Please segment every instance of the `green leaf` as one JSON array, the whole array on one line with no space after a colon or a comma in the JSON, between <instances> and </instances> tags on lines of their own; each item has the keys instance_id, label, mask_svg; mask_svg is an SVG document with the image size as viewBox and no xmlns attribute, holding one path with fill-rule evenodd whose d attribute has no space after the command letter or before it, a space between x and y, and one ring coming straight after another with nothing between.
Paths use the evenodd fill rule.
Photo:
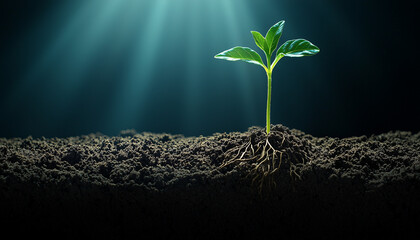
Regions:
<instances>
[{"instance_id":1,"label":"green leaf","mask_svg":"<svg viewBox=\"0 0 420 240\"><path fill-rule=\"evenodd\" d=\"M277 47L280 37L281 37L285 21L282 20L271 27L267 33L265 38L268 46L268 53L270 57Z\"/></svg>"},{"instance_id":2,"label":"green leaf","mask_svg":"<svg viewBox=\"0 0 420 240\"><path fill-rule=\"evenodd\" d=\"M258 32L256 31L251 31L252 34L255 42L257 46L267 54L268 54L269 49L265 38Z\"/></svg>"},{"instance_id":3,"label":"green leaf","mask_svg":"<svg viewBox=\"0 0 420 240\"><path fill-rule=\"evenodd\" d=\"M316 54L320 51L319 48L310 42L304 39L296 39L294 40L290 40L286 41L283 45L280 46L276 54L276 57L273 63L270 67L271 71L272 70L280 59L285 56L290 57L296 57L311 56Z\"/></svg>"},{"instance_id":4,"label":"green leaf","mask_svg":"<svg viewBox=\"0 0 420 240\"><path fill-rule=\"evenodd\" d=\"M296 57L311 56L316 54L320 51L319 48L310 42L304 39L294 39L296 40L291 40L287 41L282 45L280 47L277 52L277 58L280 54L284 56L291 57Z\"/></svg>"},{"instance_id":5,"label":"green leaf","mask_svg":"<svg viewBox=\"0 0 420 240\"><path fill-rule=\"evenodd\" d=\"M232 61L237 61L239 60L255 64L260 65L265 68L266 68L263 62L262 61L261 57L258 53L251 49L246 47L242 47L238 46L222 52L216 55L215 58L220 59L222 59Z\"/></svg>"}]
</instances>

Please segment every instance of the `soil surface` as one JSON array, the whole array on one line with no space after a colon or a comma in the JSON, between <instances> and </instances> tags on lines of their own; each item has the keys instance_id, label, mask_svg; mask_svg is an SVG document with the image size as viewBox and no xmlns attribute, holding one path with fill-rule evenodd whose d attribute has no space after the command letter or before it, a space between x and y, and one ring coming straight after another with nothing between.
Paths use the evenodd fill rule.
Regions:
<instances>
[{"instance_id":1,"label":"soil surface","mask_svg":"<svg viewBox=\"0 0 420 240\"><path fill-rule=\"evenodd\" d=\"M234 239L238 237L256 237L261 240L263 236L310 238L352 239L358 237L377 237L382 233L403 239L416 231L420 223L420 133L396 131L378 135L346 138L316 137L279 125L273 125L269 141L273 147L284 153L283 161L278 171L265 180L266 185L254 179L264 172L254 172L257 160L235 162L222 168L222 164L229 160L226 154L231 149L238 149L249 141L254 144L265 139L264 128L252 127L247 132L219 133L206 137L185 137L181 135L137 133L133 130L122 131L120 136L111 137L99 134L65 138L26 138L0 139L0 230L2 234L11 233L15 238L26 235L60 239L138 239L150 236L172 238L178 236L195 239ZM243 156L249 157L250 149Z\"/></svg>"}]
</instances>

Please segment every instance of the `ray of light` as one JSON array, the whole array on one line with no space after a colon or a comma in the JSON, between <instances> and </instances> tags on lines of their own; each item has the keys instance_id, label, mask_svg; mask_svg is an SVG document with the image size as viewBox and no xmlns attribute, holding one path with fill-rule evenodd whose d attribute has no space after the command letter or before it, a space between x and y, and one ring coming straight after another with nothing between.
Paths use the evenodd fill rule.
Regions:
<instances>
[{"instance_id":1,"label":"ray of light","mask_svg":"<svg viewBox=\"0 0 420 240\"><path fill-rule=\"evenodd\" d=\"M186 55L187 66L186 79L187 95L185 99L186 101L186 120L183 127L188 131L197 127L197 123L200 119L199 115L201 110L200 105L202 102L200 99L201 91L200 86L202 86L200 76L202 72L200 68L203 64L199 51L202 45L202 37L203 32L201 31L204 27L204 20L199 16L204 13L199 9L206 9L202 6L208 2L206 1L202 2L201 5L196 1L192 1L189 5L190 11L186 12L187 26L186 25L187 43L188 47Z\"/></svg>"},{"instance_id":2,"label":"ray of light","mask_svg":"<svg viewBox=\"0 0 420 240\"><path fill-rule=\"evenodd\" d=\"M250 13L243 11L245 10L239 6L246 5L238 3L234 0L227 0L223 2L225 11L224 13L225 21L228 27L227 31L229 35L229 38L233 40L235 46L246 46L246 42L251 43L251 41L247 41L240 36L247 36L248 38L252 38L250 32L249 25L249 17L252 15L246 15ZM252 119L252 116L255 116L255 101L251 92L252 86L256 82L252 83L251 82L257 79L251 79L249 69L251 67L256 67L243 64L237 64L231 67L235 70L237 76L235 85L238 86L237 90L241 98L240 114L243 114L247 120ZM248 46L254 49L257 48L252 45ZM262 77L264 77L264 73L262 70Z\"/></svg>"},{"instance_id":3,"label":"ray of light","mask_svg":"<svg viewBox=\"0 0 420 240\"><path fill-rule=\"evenodd\" d=\"M244 43L243 35L252 36L249 32L249 22L253 19L248 10L238 5L247 5L240 1L232 0L193 1L185 0L181 3L188 4L188 11L182 12L186 19L186 40L188 47L186 55L187 67L186 75L185 120L182 128L187 132L191 132L195 129L206 128L199 124L209 118L209 114L206 108L202 107L204 103L201 98L208 95L206 87L210 85L199 77L209 75L205 66L212 61L217 61L212 58L220 49L215 49L207 55L203 54L211 46L217 46L216 42L223 42L226 48L231 47L225 44L240 44L241 40ZM243 66L246 64L232 64L230 69L236 74L237 78L231 79L220 78L212 80L217 82L226 86L230 86L234 85L232 92L228 95L223 95L219 96L226 101L214 101L217 103L226 103L233 94L235 96L240 95L240 104L238 107L239 111L234 113L240 120L249 121L255 116L255 110L256 106L252 92L253 80L249 75L248 66ZM219 121L225 117L218 117ZM261 74L264 78L263 70Z\"/></svg>"},{"instance_id":4,"label":"ray of light","mask_svg":"<svg viewBox=\"0 0 420 240\"><path fill-rule=\"evenodd\" d=\"M36 58L28 69L25 69L25 73L22 78L14 80L12 88L9 92L9 96L12 97L23 95L27 93L38 81L42 80L40 76L46 72L50 65L56 61L59 57L58 55L68 42L70 38L76 34L77 32L89 18L91 9L94 5L92 0L90 4L65 6L67 7L64 9L58 9L54 11L65 13L66 12L74 12L74 16L70 20L66 22L65 26L61 26L61 24L57 24L61 29L56 37L51 37L47 39L48 43L40 47L42 49L47 48L41 54L41 56L31 56L32 58ZM35 30L28 36L35 37L39 31L44 34L49 33L44 29L48 28L51 32L51 29L43 24L44 25L32 27L37 30ZM61 23L67 21L59 16L54 15L48 18L47 22L59 22ZM31 45L31 42L25 39L24 45Z\"/></svg>"},{"instance_id":5,"label":"ray of light","mask_svg":"<svg viewBox=\"0 0 420 240\"><path fill-rule=\"evenodd\" d=\"M103 40L108 32L107 26L112 22L116 20L118 9L117 1L104 0L100 6L97 4L91 4L96 1L91 1L76 9L79 9L65 25L57 37L53 39L43 54L27 72L26 77L16 85L12 91L12 96L18 96L27 94L35 84L39 85L41 83L56 90L48 92L51 94L59 93L61 99L65 99L64 93L69 94L76 93L84 74L89 67L94 58L95 54L100 48Z\"/></svg>"},{"instance_id":6,"label":"ray of light","mask_svg":"<svg viewBox=\"0 0 420 240\"><path fill-rule=\"evenodd\" d=\"M159 47L166 38L165 34L166 19L169 9L169 4L170 0L160 0L152 3L147 10L138 7L138 15L147 14L144 23L135 30L137 30L135 38L137 43L133 51L127 67L126 72L121 78L120 84L116 90L113 104L110 108L108 117L107 118L110 125L118 121L123 128L133 128L140 125L144 118L146 118L148 113L145 110L146 105L149 107L154 105L153 99L160 97L155 95L150 87L151 81L153 81L153 73L159 70L158 54L160 54Z\"/></svg>"},{"instance_id":7,"label":"ray of light","mask_svg":"<svg viewBox=\"0 0 420 240\"><path fill-rule=\"evenodd\" d=\"M115 18L115 13L117 9L116 1L103 0L99 6L96 1L83 2L83 4L77 3L73 5L65 5L66 9L59 9L67 17L62 17L55 19L50 18L50 22L57 21L55 24L51 23L39 27L38 32L43 33L47 32L41 28L50 29L53 33L49 34L46 39L49 44L44 44L43 50L39 56L31 56L34 64L24 72L28 72L21 79L17 79L9 94L6 99L6 102L13 103L14 108L24 108L26 116L43 116L40 118L34 118L29 125L43 125L47 118L50 122L49 129L60 129L68 125L67 116L73 114L69 107L73 105L72 101L77 100L78 89L83 82L82 81L85 71L89 69L90 63L94 58L96 52L99 48L99 44L104 37L107 31L107 24ZM52 17L58 17L54 13ZM26 44L29 46L33 47L32 44Z\"/></svg>"}]
</instances>

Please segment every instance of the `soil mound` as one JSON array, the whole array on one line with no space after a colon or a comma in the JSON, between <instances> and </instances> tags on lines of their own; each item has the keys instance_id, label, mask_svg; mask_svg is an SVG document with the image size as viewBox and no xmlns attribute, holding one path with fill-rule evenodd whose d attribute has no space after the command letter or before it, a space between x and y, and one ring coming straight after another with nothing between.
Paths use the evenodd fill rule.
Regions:
<instances>
[{"instance_id":1,"label":"soil mound","mask_svg":"<svg viewBox=\"0 0 420 240\"><path fill-rule=\"evenodd\" d=\"M26 138L0 139L0 218L2 231L11 233L17 237L29 232L34 236L68 238L101 237L107 239L121 239L147 234L166 237L178 235L200 238L223 238L243 236L262 236L269 234L277 237L280 231L283 236L321 236L341 239L379 234L402 236L411 234L420 222L420 134L397 131L368 137L364 136L339 139L327 137L319 138L276 124L267 138L262 127L252 127L247 132L217 133L211 136L185 137L181 135L142 133L127 129L118 136L111 137L100 134L63 138ZM266 173L269 178L258 178Z\"/></svg>"}]
</instances>

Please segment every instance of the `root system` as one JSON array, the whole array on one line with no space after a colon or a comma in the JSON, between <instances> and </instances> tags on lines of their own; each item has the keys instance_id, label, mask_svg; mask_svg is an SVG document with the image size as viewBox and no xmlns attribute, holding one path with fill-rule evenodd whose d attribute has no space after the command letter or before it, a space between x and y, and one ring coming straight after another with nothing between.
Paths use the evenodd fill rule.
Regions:
<instances>
[{"instance_id":1,"label":"root system","mask_svg":"<svg viewBox=\"0 0 420 240\"><path fill-rule=\"evenodd\" d=\"M306 162L308 151L308 143L291 135L288 129L276 127L268 135L262 130L252 131L247 140L225 151L223 155L224 160L219 168L225 168L229 166L240 165L245 164L252 167L246 177L252 178L252 184L257 185L260 193L265 187L269 189L277 186L276 182L279 178L279 174L288 171L291 180L294 181L301 178L298 166Z\"/></svg>"}]
</instances>

